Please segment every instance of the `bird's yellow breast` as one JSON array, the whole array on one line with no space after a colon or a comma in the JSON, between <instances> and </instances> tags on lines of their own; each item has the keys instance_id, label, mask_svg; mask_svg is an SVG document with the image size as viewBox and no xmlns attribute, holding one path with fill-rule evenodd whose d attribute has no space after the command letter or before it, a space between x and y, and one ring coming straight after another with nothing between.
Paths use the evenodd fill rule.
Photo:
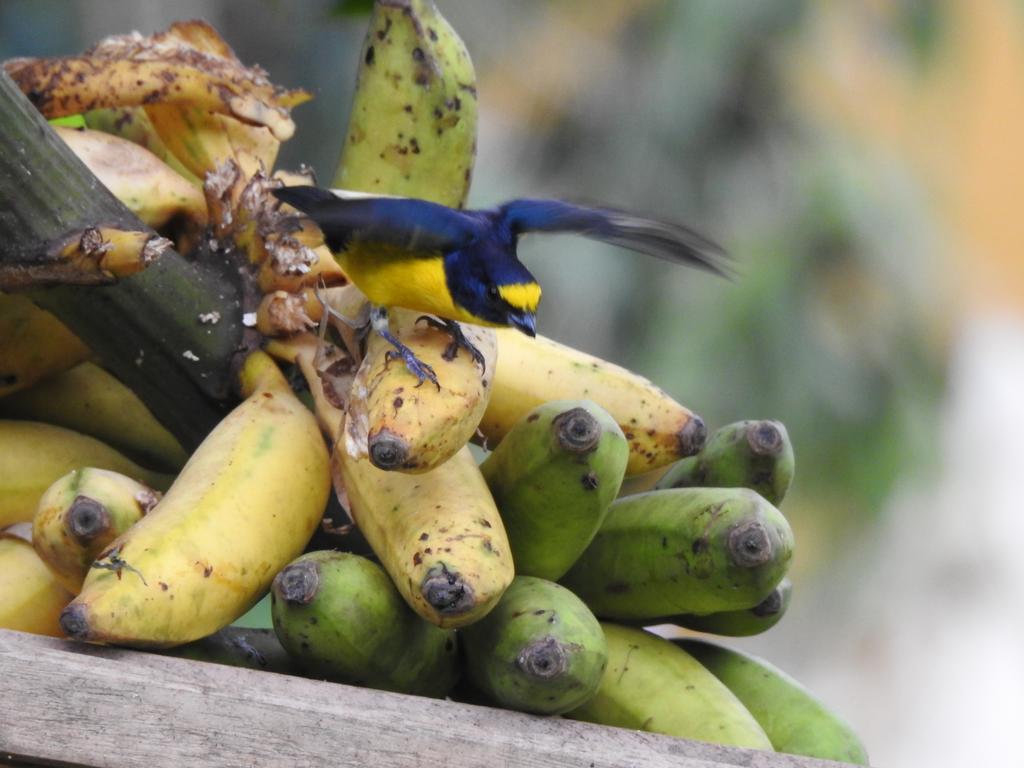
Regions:
<instances>
[{"instance_id":1,"label":"bird's yellow breast","mask_svg":"<svg viewBox=\"0 0 1024 768\"><path fill-rule=\"evenodd\" d=\"M373 303L389 307L395 306L423 312L454 320L480 324L488 324L455 304L448 289L441 252L431 256L412 256L406 251L396 247L376 245L372 247L355 243L343 252L336 254L340 264L350 279Z\"/></svg>"}]
</instances>

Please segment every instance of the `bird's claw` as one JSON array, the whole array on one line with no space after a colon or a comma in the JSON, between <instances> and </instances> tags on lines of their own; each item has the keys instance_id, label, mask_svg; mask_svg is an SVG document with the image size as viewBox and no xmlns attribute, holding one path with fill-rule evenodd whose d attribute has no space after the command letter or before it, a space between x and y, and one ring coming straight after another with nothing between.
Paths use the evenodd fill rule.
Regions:
<instances>
[{"instance_id":1,"label":"bird's claw","mask_svg":"<svg viewBox=\"0 0 1024 768\"><path fill-rule=\"evenodd\" d=\"M430 326L447 332L452 337L452 341L446 347L442 354L442 358L449 362L456 358L459 347L465 348L474 361L480 365L482 373L486 373L486 361L480 350L467 339L459 323L455 321L443 319L440 320L428 315L423 315L417 318L417 322L424 321Z\"/></svg>"},{"instance_id":2,"label":"bird's claw","mask_svg":"<svg viewBox=\"0 0 1024 768\"><path fill-rule=\"evenodd\" d=\"M389 363L395 359L402 359L408 370L418 379L417 388L421 386L426 380L430 380L437 388L439 392L441 388L434 370L430 365L418 359L409 347L402 345L393 350L386 351L386 362Z\"/></svg>"}]
</instances>

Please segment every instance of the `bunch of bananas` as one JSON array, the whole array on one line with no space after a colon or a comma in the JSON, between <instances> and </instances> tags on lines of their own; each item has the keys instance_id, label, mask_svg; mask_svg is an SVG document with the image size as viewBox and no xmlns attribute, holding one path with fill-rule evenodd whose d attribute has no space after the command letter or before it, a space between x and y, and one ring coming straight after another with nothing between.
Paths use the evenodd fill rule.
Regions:
<instances>
[{"instance_id":1,"label":"bunch of bananas","mask_svg":"<svg viewBox=\"0 0 1024 768\"><path fill-rule=\"evenodd\" d=\"M637 374L547 339L484 328L465 329L484 359L445 355L450 337L404 310L392 311L392 332L438 374L441 387L419 386L404 365L390 365L389 344L353 329L367 302L308 228L280 208L267 191L296 174L271 172L279 143L293 131L288 109L306 96L273 88L261 72L244 68L210 26L190 21L150 38L110 38L80 58L8 62L7 69L49 119L79 115L79 127L59 129L72 150L146 223L175 238L182 253L212 239L252 277L254 299L239 312L263 336L262 349L246 353L237 377L242 400L190 454L70 331L22 297L0 294L0 324L21 329L0 338L0 502L0 549L0 626L267 668L427 696L458 698L720 743L865 763L867 756L851 729L790 678L766 663L698 637L698 632L740 637L768 630L783 616L789 601L793 534L779 509L793 474L793 453L784 426L773 421L743 421L707 435L702 419ZM337 182L350 189L427 198L458 207L467 196L476 143L476 98L472 65L460 39L428 0L377 3L371 20ZM229 627L269 591L274 634ZM643 628L668 623L680 628L672 641ZM339 525L330 486L354 525ZM19 335L35 341L10 348Z\"/></svg>"}]
</instances>

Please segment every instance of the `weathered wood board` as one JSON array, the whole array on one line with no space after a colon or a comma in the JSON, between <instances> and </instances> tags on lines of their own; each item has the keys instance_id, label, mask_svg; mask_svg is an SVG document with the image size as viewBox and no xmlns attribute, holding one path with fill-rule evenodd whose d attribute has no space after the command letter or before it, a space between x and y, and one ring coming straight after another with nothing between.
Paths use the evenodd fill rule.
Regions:
<instances>
[{"instance_id":1,"label":"weathered wood board","mask_svg":"<svg viewBox=\"0 0 1024 768\"><path fill-rule=\"evenodd\" d=\"M0 630L0 765L41 765L107 768L259 767L464 768L819 768L841 764L758 751L720 747L658 735L378 691L284 675L178 659L129 650L94 646Z\"/></svg>"}]
</instances>

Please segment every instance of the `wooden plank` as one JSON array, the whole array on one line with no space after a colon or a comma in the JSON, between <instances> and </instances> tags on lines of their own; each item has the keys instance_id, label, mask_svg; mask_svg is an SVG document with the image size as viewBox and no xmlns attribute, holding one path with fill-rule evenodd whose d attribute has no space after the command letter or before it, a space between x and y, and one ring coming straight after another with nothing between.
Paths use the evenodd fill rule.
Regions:
<instances>
[{"instance_id":1,"label":"wooden plank","mask_svg":"<svg viewBox=\"0 0 1024 768\"><path fill-rule=\"evenodd\" d=\"M100 647L0 630L0 761L96 768L225 767L249 766L410 768L427 765L448 768L709 768L822 768L841 764L751 750L728 748L653 734L378 691L272 673L189 661L122 649Z\"/></svg>"}]
</instances>

